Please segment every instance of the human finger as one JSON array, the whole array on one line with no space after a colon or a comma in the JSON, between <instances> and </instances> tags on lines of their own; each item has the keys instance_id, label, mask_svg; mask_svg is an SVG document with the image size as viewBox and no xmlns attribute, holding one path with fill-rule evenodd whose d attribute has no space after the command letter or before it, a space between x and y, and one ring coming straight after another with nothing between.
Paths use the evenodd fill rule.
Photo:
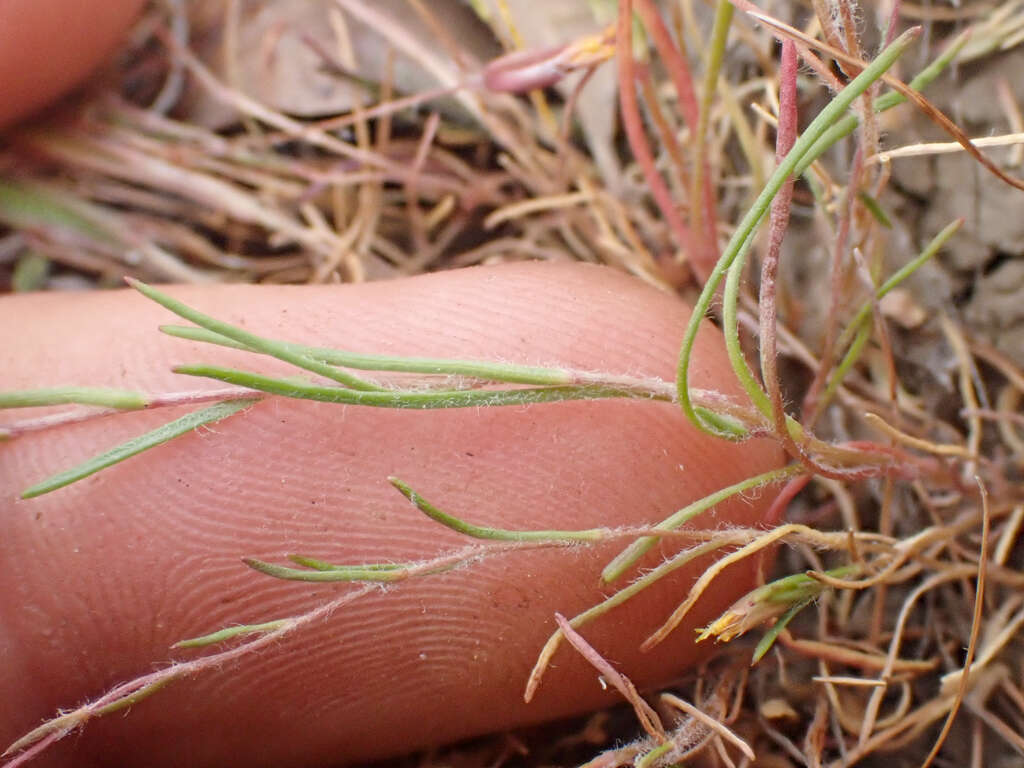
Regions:
<instances>
[{"instance_id":1,"label":"human finger","mask_svg":"<svg viewBox=\"0 0 1024 768\"><path fill-rule=\"evenodd\" d=\"M650 401L599 401L443 411L397 411L272 398L244 412L39 499L16 500L17 490L179 414L175 409L126 414L19 437L1 450L0 626L4 627L0 689L0 735L8 742L49 716L169 661L194 659L200 652L168 650L176 641L231 625L293 616L339 596L352 586L274 581L240 565L243 556L281 563L289 552L333 562L396 562L425 558L466 544L465 538L426 519L388 484L397 475L435 504L474 523L511 528L582 528L650 523L709 493L780 464L782 454L769 442L727 443L696 433L673 404ZM532 704L521 700L526 677L554 623L554 611L570 616L601 600L600 569L622 544L516 552L376 591L250 657L175 683L120 716L98 720L50 754L55 765L295 765L359 761L594 708L610 700L583 659L563 649ZM679 300L605 268L524 264L467 270L357 286L195 286L173 290L190 305L268 336L368 353L484 359L671 378L688 310ZM284 373L282 364L153 334L154 326L174 319L133 292L14 297L0 301L5 387L26 388L76 383L166 392L215 385L173 375L171 364L198 361ZM670 640L646 655L637 647L682 598L706 559L582 630L591 643L641 685L669 677L696 661L693 632L753 585L753 566L733 567ZM736 394L717 333L708 327L698 339L692 384ZM758 524L768 504L766 498L731 500L708 514L708 526ZM644 562L656 564L669 547Z\"/></svg>"}]
</instances>

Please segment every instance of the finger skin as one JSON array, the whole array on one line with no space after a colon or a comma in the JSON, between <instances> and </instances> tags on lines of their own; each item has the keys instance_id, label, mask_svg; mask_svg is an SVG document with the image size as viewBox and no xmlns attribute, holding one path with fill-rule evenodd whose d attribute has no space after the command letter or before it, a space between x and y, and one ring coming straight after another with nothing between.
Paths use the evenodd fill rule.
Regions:
<instances>
[{"instance_id":1,"label":"finger skin","mask_svg":"<svg viewBox=\"0 0 1024 768\"><path fill-rule=\"evenodd\" d=\"M0 98L0 129L39 109L65 93L78 84L110 54L138 14L143 0L0 0L0 83L4 84Z\"/></svg>"},{"instance_id":2,"label":"finger skin","mask_svg":"<svg viewBox=\"0 0 1024 768\"><path fill-rule=\"evenodd\" d=\"M708 492L781 464L781 453L769 443L728 444L696 434L676 407L666 403L606 401L428 412L396 411L273 399L38 500L17 500L15 494L32 483L170 418L171 411L126 414L22 437L0 447L0 656L0 737L6 744L47 717L174 658L192 658L197 651L169 651L175 641L241 622L258 622L296 614L353 587L274 581L239 564L244 555L280 563L289 552L339 563L417 559L465 544L464 538L426 519L385 481L395 474L442 508L476 523L517 528L573 528L657 521ZM128 712L98 720L51 752L52 765L300 765L359 761L592 708L612 700L580 657L563 648L533 703L521 701L526 676L554 624L555 610L570 617L601 599L599 568L618 550L613 546L509 554L371 595L258 655L170 686ZM358 286L285 287L233 286L176 288L173 293L198 308L268 336L365 352L456 357L548 364L671 378L688 313L680 301L603 267L525 264L468 270ZM10 388L82 383L163 391L219 385L169 374L172 363L208 361L282 373L282 364L161 336L153 328L174 318L130 291L6 298L0 302L0 367ZM595 647L642 686L671 676L694 662L693 631L753 585L753 565L732 568L669 641L644 655L636 647L675 606L698 571L691 569L582 630ZM716 332L707 327L698 340L693 384L735 391ZM722 504L703 521L709 526L759 523L771 497Z\"/></svg>"}]
</instances>

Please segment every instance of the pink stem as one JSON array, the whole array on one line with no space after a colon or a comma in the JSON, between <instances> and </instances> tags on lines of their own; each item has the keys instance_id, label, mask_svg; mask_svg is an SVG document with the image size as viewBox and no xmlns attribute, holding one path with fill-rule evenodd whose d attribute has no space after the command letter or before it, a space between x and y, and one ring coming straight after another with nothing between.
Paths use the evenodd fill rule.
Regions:
<instances>
[{"instance_id":1,"label":"pink stem","mask_svg":"<svg viewBox=\"0 0 1024 768\"><path fill-rule=\"evenodd\" d=\"M620 0L616 40L616 51L618 67L620 103L624 128L633 154L641 168L656 204L682 247L692 259L697 252L692 234L675 207L667 186L657 171L652 151L643 127L638 105L635 87L635 72L631 46L632 0ZM706 279L708 272L699 275L702 282ZM694 268L699 270L701 266L694 261Z\"/></svg>"}]
</instances>

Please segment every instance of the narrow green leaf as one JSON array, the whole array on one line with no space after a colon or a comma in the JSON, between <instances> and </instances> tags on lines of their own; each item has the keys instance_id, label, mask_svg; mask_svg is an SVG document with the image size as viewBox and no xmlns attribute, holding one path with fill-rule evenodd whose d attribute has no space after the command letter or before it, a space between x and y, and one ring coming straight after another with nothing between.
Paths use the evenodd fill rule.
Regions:
<instances>
[{"instance_id":1,"label":"narrow green leaf","mask_svg":"<svg viewBox=\"0 0 1024 768\"><path fill-rule=\"evenodd\" d=\"M133 706L160 690L175 678L165 677L162 679L152 680L137 690L105 705L93 708L89 705L84 705L69 712L66 712L46 721L7 747L0 757L5 758L20 752L54 734L66 734L82 727L91 720Z\"/></svg>"},{"instance_id":2,"label":"narrow green leaf","mask_svg":"<svg viewBox=\"0 0 1024 768\"><path fill-rule=\"evenodd\" d=\"M388 571L399 570L407 567L406 565L393 563L375 563L355 565L339 565L330 563L303 555L289 554L288 559L297 564L305 567L323 571L344 570L355 568L367 570L380 571Z\"/></svg>"},{"instance_id":3,"label":"narrow green leaf","mask_svg":"<svg viewBox=\"0 0 1024 768\"><path fill-rule=\"evenodd\" d=\"M256 352L253 348L215 332L199 327L168 324L158 326L158 330L167 335L177 338L242 350Z\"/></svg>"},{"instance_id":4,"label":"narrow green leaf","mask_svg":"<svg viewBox=\"0 0 1024 768\"><path fill-rule=\"evenodd\" d=\"M310 570L298 569L274 564L252 558L243 558L243 563L261 573L278 579L311 582L381 582L385 583L399 581L408 577L408 566L384 564L357 565L353 566L333 565L326 569L318 566L329 564L319 563Z\"/></svg>"},{"instance_id":5,"label":"narrow green leaf","mask_svg":"<svg viewBox=\"0 0 1024 768\"><path fill-rule=\"evenodd\" d=\"M378 390L377 386L353 375L295 352L286 345L262 337L202 313L150 286L132 278L126 278L126 282L145 296L181 317L217 334L226 337L247 347L253 351L268 355L315 373L357 390Z\"/></svg>"},{"instance_id":6,"label":"narrow green leaf","mask_svg":"<svg viewBox=\"0 0 1024 768\"><path fill-rule=\"evenodd\" d=\"M128 410L145 408L148 404L148 399L142 393L124 390L86 387L56 387L28 390L0 391L0 409L8 408L35 407L68 404L93 405Z\"/></svg>"},{"instance_id":7,"label":"narrow green leaf","mask_svg":"<svg viewBox=\"0 0 1024 768\"><path fill-rule=\"evenodd\" d=\"M330 571L339 569L337 565L309 557L299 555L289 554L288 559L297 564L307 568L323 571Z\"/></svg>"},{"instance_id":8,"label":"narrow green leaf","mask_svg":"<svg viewBox=\"0 0 1024 768\"><path fill-rule=\"evenodd\" d=\"M822 405L829 402L849 371L859 358L871 335L870 321L875 303L889 293L935 255L964 224L962 217L950 223L932 239L920 254L894 273L876 290L875 297L864 302L837 342L837 349L846 349L843 359L833 372L821 400Z\"/></svg>"},{"instance_id":9,"label":"narrow green leaf","mask_svg":"<svg viewBox=\"0 0 1024 768\"><path fill-rule=\"evenodd\" d=\"M24 491L21 495L25 499L39 496L70 484L129 458L146 450L167 442L200 426L219 421L253 404L257 400L251 399L222 402L186 415L138 437L132 439L77 466L54 475Z\"/></svg>"},{"instance_id":10,"label":"narrow green leaf","mask_svg":"<svg viewBox=\"0 0 1024 768\"><path fill-rule=\"evenodd\" d=\"M916 30L908 30L891 43L887 48L825 106L802 134L768 180L755 202L736 228L726 248L707 281L692 314L681 346L677 369L677 392L680 405L689 420L702 431L719 434L719 430L705 421L696 410L689 394L689 367L698 330L729 269L741 270L747 252L752 244L758 226L767 214L772 201L783 184L830 126L843 117L853 102L891 67L918 35ZM764 415L770 415L770 403L743 357L734 338L739 334L734 323L726 322L726 344L735 373L756 406ZM731 295L727 290L725 297L726 315L736 318L736 290ZM738 290L738 276L729 286Z\"/></svg>"},{"instance_id":11,"label":"narrow green leaf","mask_svg":"<svg viewBox=\"0 0 1024 768\"><path fill-rule=\"evenodd\" d=\"M362 370L459 376L500 382L551 386L578 384L578 375L565 369L515 365L485 361L441 359L436 358L380 356L355 353L331 348L307 346L286 341L273 341L273 343L300 355L331 365ZM174 325L163 325L159 330L171 336L223 346L254 351L246 345L205 329Z\"/></svg>"},{"instance_id":12,"label":"narrow green leaf","mask_svg":"<svg viewBox=\"0 0 1024 768\"><path fill-rule=\"evenodd\" d=\"M462 534L479 539L511 541L596 541L605 538L609 529L600 528L571 531L567 530L512 530L473 525L440 510L399 479L394 477L388 477L389 482L426 515L437 522Z\"/></svg>"},{"instance_id":13,"label":"narrow green leaf","mask_svg":"<svg viewBox=\"0 0 1024 768\"><path fill-rule=\"evenodd\" d=\"M495 390L488 389L407 391L397 390L358 391L341 387L323 386L300 380L275 378L252 372L209 365L185 365L174 368L175 373L209 378L276 395L327 402L390 408L431 409L502 406L571 400L614 398L635 398L668 400L668 396L659 396L633 389L599 385L586 385Z\"/></svg>"},{"instance_id":14,"label":"narrow green leaf","mask_svg":"<svg viewBox=\"0 0 1024 768\"><path fill-rule=\"evenodd\" d=\"M777 483L801 473L803 469L798 463L784 468L763 473L734 484L702 498L686 506L656 525L655 528L668 531L676 529L705 511L735 495L753 490L769 484ZM658 542L659 536L653 535L639 538L634 541L607 564L602 572L602 581L611 582L621 577L632 565Z\"/></svg>"},{"instance_id":15,"label":"narrow green leaf","mask_svg":"<svg viewBox=\"0 0 1024 768\"><path fill-rule=\"evenodd\" d=\"M891 229L893 225L891 220L883 208L878 200L864 191L858 192L858 198L875 220L885 228Z\"/></svg>"},{"instance_id":16,"label":"narrow green leaf","mask_svg":"<svg viewBox=\"0 0 1024 768\"><path fill-rule=\"evenodd\" d=\"M814 600L809 599L796 603L769 628L762 637L755 648L751 662L751 666L757 664L775 643L779 635L798 613Z\"/></svg>"},{"instance_id":17,"label":"narrow green leaf","mask_svg":"<svg viewBox=\"0 0 1024 768\"><path fill-rule=\"evenodd\" d=\"M226 628L204 635L180 641L174 644L172 648L187 648L202 647L222 642L239 636L253 634L265 634L279 629L286 624L287 620L283 619L255 624L240 625Z\"/></svg>"}]
</instances>

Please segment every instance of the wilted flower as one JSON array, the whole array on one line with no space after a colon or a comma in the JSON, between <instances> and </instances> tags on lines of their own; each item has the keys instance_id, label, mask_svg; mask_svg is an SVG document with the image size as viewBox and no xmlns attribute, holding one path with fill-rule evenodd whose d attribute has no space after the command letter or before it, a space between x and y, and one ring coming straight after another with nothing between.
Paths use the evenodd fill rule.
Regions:
<instances>
[{"instance_id":1,"label":"wilted flower","mask_svg":"<svg viewBox=\"0 0 1024 768\"><path fill-rule=\"evenodd\" d=\"M718 641L728 642L757 626L778 618L795 606L809 602L821 594L828 586L806 574L801 573L785 577L752 590L736 602L717 619L699 632L698 642L713 637Z\"/></svg>"},{"instance_id":2,"label":"wilted flower","mask_svg":"<svg viewBox=\"0 0 1024 768\"><path fill-rule=\"evenodd\" d=\"M484 86L490 91L518 93L552 86L569 73L579 69L588 69L604 62L614 56L614 27L610 27L602 33L585 37L566 45L540 50L516 51L493 60L485 67L482 77Z\"/></svg>"}]
</instances>

